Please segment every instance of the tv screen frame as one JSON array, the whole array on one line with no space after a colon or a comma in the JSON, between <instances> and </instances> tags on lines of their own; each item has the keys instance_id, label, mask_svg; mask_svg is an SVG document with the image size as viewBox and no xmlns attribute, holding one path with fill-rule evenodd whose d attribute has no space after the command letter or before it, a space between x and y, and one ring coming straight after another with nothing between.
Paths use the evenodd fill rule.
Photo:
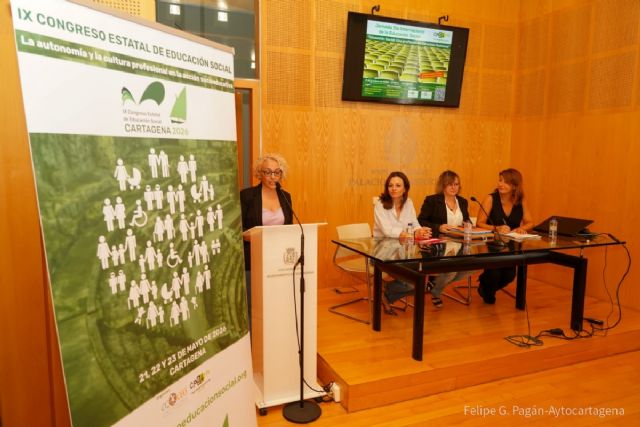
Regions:
<instances>
[{"instance_id":1,"label":"tv screen frame","mask_svg":"<svg viewBox=\"0 0 640 427\"><path fill-rule=\"evenodd\" d=\"M343 77L342 100L426 106L434 106L455 108L459 107L469 34L469 28L458 27L354 12L348 12L348 18Z\"/></svg>"}]
</instances>

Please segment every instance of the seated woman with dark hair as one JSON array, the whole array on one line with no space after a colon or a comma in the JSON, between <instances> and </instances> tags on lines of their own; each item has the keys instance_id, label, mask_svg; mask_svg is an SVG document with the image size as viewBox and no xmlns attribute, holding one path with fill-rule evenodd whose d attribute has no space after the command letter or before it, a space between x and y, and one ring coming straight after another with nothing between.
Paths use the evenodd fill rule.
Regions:
<instances>
[{"instance_id":1,"label":"seated woman with dark hair","mask_svg":"<svg viewBox=\"0 0 640 427\"><path fill-rule=\"evenodd\" d=\"M421 225L429 227L433 230L434 236L447 232L451 227L462 226L464 222L470 221L467 200L459 195L461 187L460 179L457 173L447 169L439 177L436 186L436 194L430 195L425 198L418 219ZM433 305L440 309L443 305L441 295L446 285L453 282L458 281L471 275L473 271L461 271L438 274L433 281L433 286L431 290Z\"/></svg>"},{"instance_id":2,"label":"seated woman with dark hair","mask_svg":"<svg viewBox=\"0 0 640 427\"><path fill-rule=\"evenodd\" d=\"M384 237L401 238L414 237L426 239L431 236L431 230L427 227L420 227L416 215L414 206L408 195L410 184L408 178L404 173L396 171L391 173L386 179L384 189L374 207L374 228L373 233L374 237ZM387 301L390 304L408 294L413 292L412 286L398 280L394 280L386 285L384 294ZM405 231L412 224L411 236Z\"/></svg>"},{"instance_id":3,"label":"seated woman with dark hair","mask_svg":"<svg viewBox=\"0 0 640 427\"><path fill-rule=\"evenodd\" d=\"M524 203L523 179L521 174L518 170L510 168L500 172L497 188L483 200L482 205L488 213L489 218L481 209L478 214L477 226L482 228L491 229L495 228L497 232L502 233L514 232L519 233L525 233L533 228L534 224L529 211ZM516 273L516 267L505 267L493 269L485 269L479 278L478 292L486 304L494 304L496 292L506 286L515 279Z\"/></svg>"}]
</instances>

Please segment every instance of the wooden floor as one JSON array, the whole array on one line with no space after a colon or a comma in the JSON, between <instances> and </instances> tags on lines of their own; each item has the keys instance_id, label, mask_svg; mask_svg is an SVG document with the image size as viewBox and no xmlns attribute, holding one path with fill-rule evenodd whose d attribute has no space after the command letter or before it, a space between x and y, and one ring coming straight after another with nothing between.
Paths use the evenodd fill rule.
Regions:
<instances>
[{"instance_id":1,"label":"wooden floor","mask_svg":"<svg viewBox=\"0 0 640 427\"><path fill-rule=\"evenodd\" d=\"M421 363L411 359L411 309L396 316L383 315L382 332L373 332L369 326L327 312L329 306L355 296L335 293L333 289L320 289L318 295L318 367L320 383L334 381L340 385L342 403L322 403L323 416L313 425L362 425L407 426L493 423L497 425L512 425L516 422L536 424L547 423L581 425L601 424L618 425L638 425L640 415L640 313L625 309L623 322L607 335L568 341L544 336L542 346L523 348L508 343L504 338L509 335L537 335L542 329L561 328L569 335L570 295L568 291L529 279L528 291L528 322L526 312L514 310L514 299L501 292L495 306L486 305L474 294L471 306L464 306L446 298L443 310L429 305L425 313L424 359ZM604 320L611 310L609 304L588 297L585 303L585 316ZM270 408L268 415L258 417L259 426L290 425L282 417L280 408ZM351 313L366 316L366 302L348 308ZM614 414L599 416L592 409L611 410ZM477 411L489 412L487 416L478 415Z\"/></svg>"}]
</instances>

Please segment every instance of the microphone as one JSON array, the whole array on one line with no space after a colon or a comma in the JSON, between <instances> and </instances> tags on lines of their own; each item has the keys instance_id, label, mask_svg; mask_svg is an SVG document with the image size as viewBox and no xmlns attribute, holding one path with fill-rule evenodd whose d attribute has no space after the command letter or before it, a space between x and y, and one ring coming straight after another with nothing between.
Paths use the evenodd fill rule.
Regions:
<instances>
[{"instance_id":1,"label":"microphone","mask_svg":"<svg viewBox=\"0 0 640 427\"><path fill-rule=\"evenodd\" d=\"M503 241L501 236L497 229L496 225L494 224L486 210L484 208L482 204L478 201L476 197L472 196L471 195L470 200L478 204L483 213L486 215L488 222L492 225L494 234L494 242L487 242L487 246L501 247L505 246L505 242ZM506 222L503 217L503 222L507 223Z\"/></svg>"}]
</instances>

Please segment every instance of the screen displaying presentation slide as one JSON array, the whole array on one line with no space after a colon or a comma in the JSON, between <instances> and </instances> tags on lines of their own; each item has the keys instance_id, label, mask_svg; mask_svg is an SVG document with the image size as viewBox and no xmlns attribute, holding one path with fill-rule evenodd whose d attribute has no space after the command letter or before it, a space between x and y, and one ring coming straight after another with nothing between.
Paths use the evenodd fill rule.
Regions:
<instances>
[{"instance_id":1,"label":"screen displaying presentation slide","mask_svg":"<svg viewBox=\"0 0 640 427\"><path fill-rule=\"evenodd\" d=\"M453 37L453 32L439 29L434 29L369 20L367 27L362 86L362 96L371 97L441 101L445 100L447 78Z\"/></svg>"}]
</instances>

